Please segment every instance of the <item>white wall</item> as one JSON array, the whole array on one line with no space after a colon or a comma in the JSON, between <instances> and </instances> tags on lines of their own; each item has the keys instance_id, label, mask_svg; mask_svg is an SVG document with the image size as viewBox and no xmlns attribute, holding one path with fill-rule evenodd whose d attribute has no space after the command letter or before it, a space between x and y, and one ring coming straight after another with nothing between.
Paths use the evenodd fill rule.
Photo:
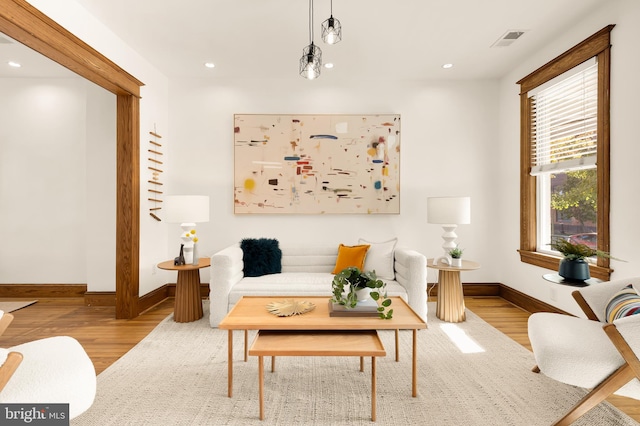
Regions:
<instances>
[{"instance_id":1,"label":"white wall","mask_svg":"<svg viewBox=\"0 0 640 426\"><path fill-rule=\"evenodd\" d=\"M87 226L85 234L86 246L86 281L89 291L114 291L115 276L116 241L115 237L116 211L116 96L93 83L81 79L88 90L85 105L87 123L84 142L86 153L86 181L82 182L86 193L86 219Z\"/></svg>"},{"instance_id":2,"label":"white wall","mask_svg":"<svg viewBox=\"0 0 640 426\"><path fill-rule=\"evenodd\" d=\"M459 242L467 257L482 262L482 269L464 276L464 280L473 282L496 281L498 263L487 246L492 245L499 227L494 206L498 200L494 155L497 144L497 82L484 81L466 82L348 82L338 85L325 83L322 79L307 81L296 75L293 79L269 81L172 80L170 88L170 121L173 142L169 149L171 175L169 191L173 194L209 194L212 201L211 222L198 225L202 254L210 254L245 237L275 237L284 245L320 242L355 244L360 237L381 241L397 236L400 245L411 247L430 257L441 255L442 227L428 224L426 218L426 200L428 196L467 195L472 196L472 224L458 227ZM234 113L356 114L401 113L401 214L394 215L233 215L233 117ZM177 255L179 226L170 224L169 258ZM209 270L201 271L203 280L208 280ZM436 273L431 271L429 281L436 281Z\"/></svg>"},{"instance_id":3,"label":"white wall","mask_svg":"<svg viewBox=\"0 0 640 426\"><path fill-rule=\"evenodd\" d=\"M0 207L0 283L86 283L86 268L85 260L87 223L86 210L86 152L85 145L86 113L86 85L81 79L5 79L0 79Z\"/></svg>"},{"instance_id":4,"label":"white wall","mask_svg":"<svg viewBox=\"0 0 640 426\"><path fill-rule=\"evenodd\" d=\"M573 287L549 283L541 278L548 270L522 263L516 250L519 246L519 174L519 89L515 82L573 46L609 24L617 25L612 31L611 92L611 255L627 260L627 263L612 261L613 279L637 276L640 270L640 256L637 191L640 174L636 159L640 158L640 145L635 127L640 111L637 100L640 93L640 83L637 77L637 71L640 67L640 57L637 52L637 43L640 38L640 3L636 0L612 0L589 16L580 18L575 24L549 42L548 46L530 57L501 80L499 89L500 107L499 149L501 166L499 170L500 196L497 212L503 231L498 236L498 244L494 244L495 255L501 259L502 265L496 277L500 282L567 311L576 314L581 312L570 296Z\"/></svg>"}]
</instances>

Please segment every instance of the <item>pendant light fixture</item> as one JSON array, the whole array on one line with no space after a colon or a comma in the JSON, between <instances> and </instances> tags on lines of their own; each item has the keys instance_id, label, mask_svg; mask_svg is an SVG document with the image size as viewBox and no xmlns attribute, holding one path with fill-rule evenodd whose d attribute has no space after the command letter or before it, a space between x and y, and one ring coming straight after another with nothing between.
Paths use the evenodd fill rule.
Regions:
<instances>
[{"instance_id":1,"label":"pendant light fixture","mask_svg":"<svg viewBox=\"0 0 640 426\"><path fill-rule=\"evenodd\" d=\"M299 69L300 75L310 80L319 77L322 64L322 60L321 58L322 54L321 49L314 44L313 39L313 0L309 0L309 30L310 44L303 49L303 54L300 60L300 65Z\"/></svg>"},{"instance_id":2,"label":"pendant light fixture","mask_svg":"<svg viewBox=\"0 0 640 426\"><path fill-rule=\"evenodd\" d=\"M341 25L340 21L334 18L332 14L332 0L331 1L331 6L330 17L322 23L322 38L324 42L330 45L338 43L342 38Z\"/></svg>"}]
</instances>

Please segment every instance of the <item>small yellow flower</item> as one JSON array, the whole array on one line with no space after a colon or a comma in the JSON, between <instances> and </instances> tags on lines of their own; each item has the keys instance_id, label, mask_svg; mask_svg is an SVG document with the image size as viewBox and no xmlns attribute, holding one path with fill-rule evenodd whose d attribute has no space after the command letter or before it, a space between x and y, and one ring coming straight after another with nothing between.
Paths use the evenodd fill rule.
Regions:
<instances>
[{"instance_id":1,"label":"small yellow flower","mask_svg":"<svg viewBox=\"0 0 640 426\"><path fill-rule=\"evenodd\" d=\"M198 238L196 237L194 237L193 240L194 243L197 243L198 242Z\"/></svg>"},{"instance_id":2,"label":"small yellow flower","mask_svg":"<svg viewBox=\"0 0 640 426\"><path fill-rule=\"evenodd\" d=\"M195 234L196 232L195 228L194 230L193 228L190 232L190 234Z\"/></svg>"}]
</instances>

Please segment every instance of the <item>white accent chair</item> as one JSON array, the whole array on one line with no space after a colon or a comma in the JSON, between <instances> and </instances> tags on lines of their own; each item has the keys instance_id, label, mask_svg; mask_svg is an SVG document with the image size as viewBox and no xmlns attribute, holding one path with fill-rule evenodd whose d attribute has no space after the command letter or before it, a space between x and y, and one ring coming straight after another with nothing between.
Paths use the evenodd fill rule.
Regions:
<instances>
[{"instance_id":1,"label":"white accent chair","mask_svg":"<svg viewBox=\"0 0 640 426\"><path fill-rule=\"evenodd\" d=\"M96 392L96 375L93 363L78 341L68 336L58 336L29 342L9 348L0 348L0 403L38 404L53 403L69 403L69 417L74 418L86 411L93 403ZM0 335L13 320L13 314L0 312Z\"/></svg>"},{"instance_id":2,"label":"white accent chair","mask_svg":"<svg viewBox=\"0 0 640 426\"><path fill-rule=\"evenodd\" d=\"M640 277L636 278L616 280L581 288L573 292L573 296L586 315L587 319L552 313L535 313L530 316L528 324L528 332L537 365L533 370L561 382L592 390L564 416L557 421L555 425L568 425L612 394L620 395L640 400L640 315L633 315L616 320L612 323L606 323L605 311L607 303L612 296L628 284L633 284L636 289L640 288Z\"/></svg>"}]
</instances>

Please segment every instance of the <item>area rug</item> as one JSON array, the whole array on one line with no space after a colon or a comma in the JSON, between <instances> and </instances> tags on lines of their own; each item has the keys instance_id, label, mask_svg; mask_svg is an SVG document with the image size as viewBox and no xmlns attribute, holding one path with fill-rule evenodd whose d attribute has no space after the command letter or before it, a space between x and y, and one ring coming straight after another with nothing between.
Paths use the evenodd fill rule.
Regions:
<instances>
[{"instance_id":1,"label":"area rug","mask_svg":"<svg viewBox=\"0 0 640 426\"><path fill-rule=\"evenodd\" d=\"M13 312L31 305L36 303L38 300L33 300L29 301L0 301L0 311L8 313Z\"/></svg>"},{"instance_id":2,"label":"area rug","mask_svg":"<svg viewBox=\"0 0 640 426\"><path fill-rule=\"evenodd\" d=\"M265 369L265 421L259 421L257 358L250 357L247 363L243 363L242 332L236 332L234 342L234 393L232 398L227 398L227 331L210 328L208 321L208 307L205 303L205 318L193 323L175 323L171 315L129 352L98 376L97 396L92 408L72 421L74 425L370 425L370 360L364 373L359 372L359 361L355 358L319 357L280 357L276 373L270 372L268 360ZM429 329L418 331L418 397L411 397L411 331L400 331L401 357L399 363L394 360L394 335L392 331L380 332L388 354L377 361L377 425L549 425L572 407L587 392L530 372L535 360L531 353L468 310L466 322L457 324L443 323L434 317L435 306L429 306ZM603 403L582 417L575 425L637 425L637 423L608 403Z\"/></svg>"}]
</instances>

